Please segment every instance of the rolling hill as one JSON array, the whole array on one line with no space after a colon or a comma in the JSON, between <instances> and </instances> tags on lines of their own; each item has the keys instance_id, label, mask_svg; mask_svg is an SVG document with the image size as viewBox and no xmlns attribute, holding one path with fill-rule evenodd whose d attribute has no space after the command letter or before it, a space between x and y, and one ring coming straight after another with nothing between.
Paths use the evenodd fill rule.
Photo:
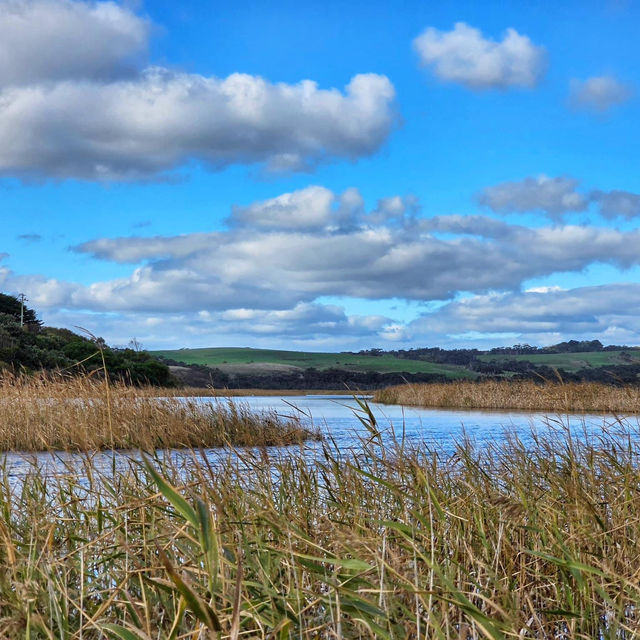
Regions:
<instances>
[{"instance_id":1,"label":"rolling hill","mask_svg":"<svg viewBox=\"0 0 640 640\"><path fill-rule=\"evenodd\" d=\"M585 368L618 365L640 364L640 351L629 350L631 351L617 350L619 351L602 351L566 353L543 353L514 355L492 354L481 355L477 358L484 362L501 362L512 361L529 362L539 366L547 366L571 372L575 372Z\"/></svg>"},{"instance_id":2,"label":"rolling hill","mask_svg":"<svg viewBox=\"0 0 640 640\"><path fill-rule=\"evenodd\" d=\"M150 351L152 355L175 362L202 365L216 368L226 372L250 371L256 373L263 371L271 371L275 368L286 370L296 369L301 370L313 368L318 370L337 369L359 372L400 373L424 373L442 375L451 378L474 378L474 373L460 366L400 358L392 355L382 355L378 356L347 353L325 353L246 348L201 348L197 349L162 350Z\"/></svg>"}]
</instances>

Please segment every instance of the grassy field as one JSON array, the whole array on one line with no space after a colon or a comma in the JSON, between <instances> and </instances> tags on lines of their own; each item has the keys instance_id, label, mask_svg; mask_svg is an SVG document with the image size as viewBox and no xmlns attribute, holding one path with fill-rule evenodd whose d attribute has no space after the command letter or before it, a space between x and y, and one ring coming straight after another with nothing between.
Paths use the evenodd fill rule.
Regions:
<instances>
[{"instance_id":1,"label":"grassy field","mask_svg":"<svg viewBox=\"0 0 640 640\"><path fill-rule=\"evenodd\" d=\"M0 465L0 637L9 640L53 640L59 638L136 640L218 638L302 639L427 639L594 638L609 640L639 637L638 540L640 536L640 458L637 426L614 420L588 440L562 430L536 436L525 446L516 436L508 436L483 449L463 439L455 451L442 452L380 434L387 426L373 422L364 409L361 414L372 434L346 455L327 441L313 459L295 452L286 456L246 452L212 466L195 454L192 464L178 468L155 462L101 476L86 459L70 464L66 473L46 478L39 469L18 480Z\"/></svg>"},{"instance_id":2,"label":"grassy field","mask_svg":"<svg viewBox=\"0 0 640 640\"><path fill-rule=\"evenodd\" d=\"M640 351L632 351L628 352L630 359L620 355L626 352L618 351L598 351L596 352L545 354L507 355L495 354L479 356L480 360L487 362L496 361L500 362L505 360L528 361L538 365L546 365L552 367L561 368L569 372L573 372L586 367L598 367L608 365L619 365L640 363Z\"/></svg>"},{"instance_id":3,"label":"grassy field","mask_svg":"<svg viewBox=\"0 0 640 640\"><path fill-rule=\"evenodd\" d=\"M326 369L335 367L357 371L428 373L444 375L450 377L473 377L472 373L454 365L444 365L422 361L402 359L391 356L372 356L342 353L303 352L245 348L204 348L157 351L151 351L150 354L189 364L198 364L210 366L219 366L239 364L269 364L286 365L304 368Z\"/></svg>"},{"instance_id":4,"label":"grassy field","mask_svg":"<svg viewBox=\"0 0 640 640\"><path fill-rule=\"evenodd\" d=\"M625 413L640 413L640 387L616 387L592 382L570 383L554 383L538 384L531 381L484 381L480 382L457 381L446 384L405 384L386 388L375 392L373 397L376 402L428 407L478 409L512 409L532 411L547 411L555 413L575 412L580 413L592 412Z\"/></svg>"}]
</instances>

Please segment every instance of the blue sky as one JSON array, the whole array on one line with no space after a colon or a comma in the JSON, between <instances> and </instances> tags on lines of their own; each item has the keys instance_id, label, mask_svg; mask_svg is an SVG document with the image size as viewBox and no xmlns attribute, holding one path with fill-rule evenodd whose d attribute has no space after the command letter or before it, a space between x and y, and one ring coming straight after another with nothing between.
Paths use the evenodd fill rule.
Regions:
<instances>
[{"instance_id":1,"label":"blue sky","mask_svg":"<svg viewBox=\"0 0 640 640\"><path fill-rule=\"evenodd\" d=\"M0 0L0 195L3 205L0 281L3 292L24 292L48 324L85 327L117 345L136 337L146 348L233 345L322 350L433 345L486 347L519 342L547 344L566 339L598 338L607 343L637 344L640 327L640 187L637 176L637 27L640 10L630 2L520 3L484 2L190 2L90 3L77 0Z\"/></svg>"}]
</instances>

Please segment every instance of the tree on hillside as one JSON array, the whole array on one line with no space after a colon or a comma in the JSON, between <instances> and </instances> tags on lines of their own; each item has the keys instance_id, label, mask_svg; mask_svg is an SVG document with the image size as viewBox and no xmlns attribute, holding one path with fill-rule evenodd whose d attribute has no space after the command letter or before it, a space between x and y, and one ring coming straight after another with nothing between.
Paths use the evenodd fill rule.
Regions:
<instances>
[{"instance_id":1,"label":"tree on hillside","mask_svg":"<svg viewBox=\"0 0 640 640\"><path fill-rule=\"evenodd\" d=\"M22 304L19 298L9 295L0 293L0 314L5 314L12 317L15 320L19 322L21 317L21 310ZM38 319L34 310L25 305L23 311L24 325L33 329L37 329L42 326L42 322Z\"/></svg>"},{"instance_id":2,"label":"tree on hillside","mask_svg":"<svg viewBox=\"0 0 640 640\"><path fill-rule=\"evenodd\" d=\"M105 376L104 365L109 378L131 384L171 386L174 382L168 367L141 349L111 349L102 338L82 336L67 329L47 327L38 319L35 311L25 306L23 310L24 327L20 325L21 301L12 295L0 294L0 371L5 370L30 372L40 370L54 371L63 370L69 373L92 373Z\"/></svg>"}]
</instances>

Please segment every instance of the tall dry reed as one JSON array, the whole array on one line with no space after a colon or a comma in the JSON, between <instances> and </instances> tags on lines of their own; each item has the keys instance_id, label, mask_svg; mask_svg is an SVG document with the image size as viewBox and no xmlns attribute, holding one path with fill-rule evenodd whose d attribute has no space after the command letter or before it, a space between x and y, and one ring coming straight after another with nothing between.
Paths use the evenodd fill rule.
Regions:
<instances>
[{"instance_id":1,"label":"tall dry reed","mask_svg":"<svg viewBox=\"0 0 640 640\"><path fill-rule=\"evenodd\" d=\"M617 387L596 383L551 383L538 384L530 381L485 381L479 382L457 381L452 383L422 384L410 384L394 386L377 391L374 395L374 400L381 403L450 408L515 409L534 411L565 412L595 412L636 413L640 412L640 386L629 386Z\"/></svg>"},{"instance_id":2,"label":"tall dry reed","mask_svg":"<svg viewBox=\"0 0 640 640\"><path fill-rule=\"evenodd\" d=\"M302 428L295 418L282 418L272 413L257 415L243 405L213 400L206 402L175 397L157 398L153 393L120 384L110 385L108 396L105 390L105 382L87 377L5 376L0 379L0 451L81 450L112 448L142 448L147 450L170 447L215 447L227 444L260 446L295 443L315 435Z\"/></svg>"},{"instance_id":3,"label":"tall dry reed","mask_svg":"<svg viewBox=\"0 0 640 640\"><path fill-rule=\"evenodd\" d=\"M354 638L437 638L441 639L510 638L636 638L640 632L639 540L640 536L640 473L637 425L618 420L588 439L562 430L532 437L526 446L513 435L482 449L463 439L453 452L434 451L384 436L364 405L361 416L370 432L350 454L326 441L312 459L308 451L286 456L247 452L212 465L201 459L181 469L155 461L145 467L132 464L130 471L99 475L88 462L52 479L36 470L18 482L0 469L0 638L14 639L115 638L126 640L221 638Z\"/></svg>"}]
</instances>

